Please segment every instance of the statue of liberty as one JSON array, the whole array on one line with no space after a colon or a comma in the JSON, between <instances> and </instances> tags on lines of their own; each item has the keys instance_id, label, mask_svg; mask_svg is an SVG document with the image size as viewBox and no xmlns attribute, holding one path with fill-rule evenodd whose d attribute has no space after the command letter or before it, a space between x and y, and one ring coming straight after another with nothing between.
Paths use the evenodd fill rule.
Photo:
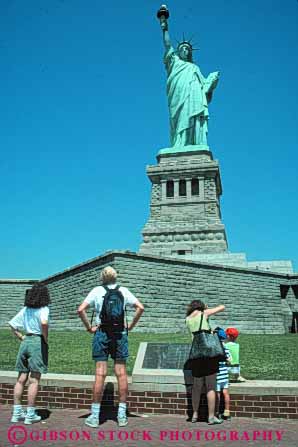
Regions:
<instances>
[{"instance_id":1,"label":"statue of liberty","mask_svg":"<svg viewBox=\"0 0 298 447\"><path fill-rule=\"evenodd\" d=\"M219 76L219 72L210 73L205 79L198 66L194 64L192 56L193 48L191 42L184 39L179 43L176 52L171 43L168 28L167 18L169 17L169 12L163 4L157 14L157 16L160 20L165 48L165 55L164 60L167 73L167 92L169 109L171 133L171 145L176 148L191 145L199 145L207 147L208 119L209 115L208 110L208 105L212 98L212 94L217 84Z\"/></svg>"}]
</instances>

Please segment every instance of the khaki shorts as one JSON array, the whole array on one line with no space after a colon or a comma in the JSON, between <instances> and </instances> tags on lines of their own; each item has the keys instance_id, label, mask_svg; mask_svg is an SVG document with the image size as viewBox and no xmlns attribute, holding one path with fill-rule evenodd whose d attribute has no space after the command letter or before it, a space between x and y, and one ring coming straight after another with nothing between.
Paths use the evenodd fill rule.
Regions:
<instances>
[{"instance_id":1,"label":"khaki shorts","mask_svg":"<svg viewBox=\"0 0 298 447\"><path fill-rule=\"evenodd\" d=\"M16 370L19 372L26 373L31 372L46 373L48 364L48 346L42 337L33 335L28 337L28 334L21 343L17 357L16 364Z\"/></svg>"}]
</instances>

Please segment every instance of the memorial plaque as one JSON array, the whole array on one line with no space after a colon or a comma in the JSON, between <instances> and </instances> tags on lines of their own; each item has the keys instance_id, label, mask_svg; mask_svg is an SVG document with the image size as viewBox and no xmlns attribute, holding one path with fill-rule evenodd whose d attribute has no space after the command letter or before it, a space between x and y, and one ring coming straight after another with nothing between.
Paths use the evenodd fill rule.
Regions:
<instances>
[{"instance_id":1,"label":"memorial plaque","mask_svg":"<svg viewBox=\"0 0 298 447\"><path fill-rule=\"evenodd\" d=\"M142 365L142 368L147 369L178 369L183 370L185 363L188 359L191 345L186 343L185 344L177 343L147 343L147 347Z\"/></svg>"}]
</instances>

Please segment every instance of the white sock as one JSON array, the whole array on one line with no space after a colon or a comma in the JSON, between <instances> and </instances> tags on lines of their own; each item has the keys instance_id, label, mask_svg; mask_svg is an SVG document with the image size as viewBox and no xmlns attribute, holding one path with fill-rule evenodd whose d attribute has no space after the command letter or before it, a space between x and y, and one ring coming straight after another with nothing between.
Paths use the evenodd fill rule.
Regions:
<instances>
[{"instance_id":1,"label":"white sock","mask_svg":"<svg viewBox=\"0 0 298 447\"><path fill-rule=\"evenodd\" d=\"M118 416L126 416L127 404L128 403L121 402L119 403L118 412Z\"/></svg>"},{"instance_id":2,"label":"white sock","mask_svg":"<svg viewBox=\"0 0 298 447\"><path fill-rule=\"evenodd\" d=\"M100 404L98 403L92 403L91 407L91 411L92 415L98 418L99 417L100 409Z\"/></svg>"},{"instance_id":3,"label":"white sock","mask_svg":"<svg viewBox=\"0 0 298 447\"><path fill-rule=\"evenodd\" d=\"M28 405L27 410L27 415L28 417L32 417L35 416L35 407L29 407Z\"/></svg>"},{"instance_id":4,"label":"white sock","mask_svg":"<svg viewBox=\"0 0 298 447\"><path fill-rule=\"evenodd\" d=\"M21 414L22 410L22 405L18 404L14 404L16 405L13 405L13 414L18 415L16 414Z\"/></svg>"}]
</instances>

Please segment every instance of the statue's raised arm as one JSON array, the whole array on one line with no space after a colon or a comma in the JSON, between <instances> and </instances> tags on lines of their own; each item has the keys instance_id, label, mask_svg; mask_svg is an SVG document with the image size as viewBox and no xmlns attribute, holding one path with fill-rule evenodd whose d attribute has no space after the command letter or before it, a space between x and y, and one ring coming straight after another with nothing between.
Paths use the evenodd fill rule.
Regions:
<instances>
[{"instance_id":1,"label":"statue's raised arm","mask_svg":"<svg viewBox=\"0 0 298 447\"><path fill-rule=\"evenodd\" d=\"M219 72L212 73L205 79L198 66L194 64L192 54L194 50L190 41L184 39L179 43L176 52L171 44L168 28L168 22L169 12L166 5L162 5L157 14L163 34L163 39L166 51L164 60L167 72L167 91L171 129L171 141L172 147L179 148L191 145L195 145L207 149L208 117L209 119L208 104L212 98L212 94L217 84L219 76Z\"/></svg>"},{"instance_id":2,"label":"statue's raised arm","mask_svg":"<svg viewBox=\"0 0 298 447\"><path fill-rule=\"evenodd\" d=\"M171 44L168 28L168 22L167 20L169 16L169 12L166 6L167 5L162 5L157 13L157 17L158 17L160 21L160 25L163 33L163 39L164 45L166 50L170 49L172 45Z\"/></svg>"}]
</instances>

